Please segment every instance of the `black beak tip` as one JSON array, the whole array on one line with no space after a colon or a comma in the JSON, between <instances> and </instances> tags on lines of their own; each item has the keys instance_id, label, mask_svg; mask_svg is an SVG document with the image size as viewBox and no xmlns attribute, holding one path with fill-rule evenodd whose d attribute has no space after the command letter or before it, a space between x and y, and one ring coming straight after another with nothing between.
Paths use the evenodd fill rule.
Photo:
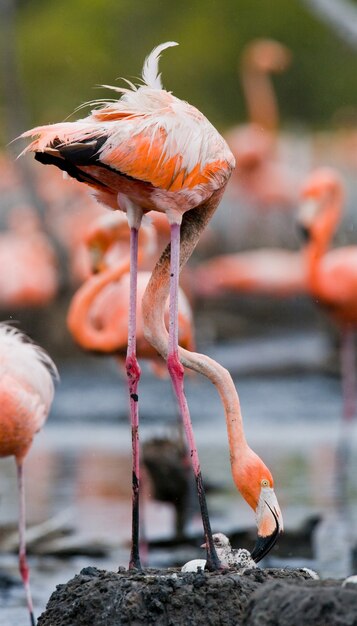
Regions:
<instances>
[{"instance_id":1,"label":"black beak tip","mask_svg":"<svg viewBox=\"0 0 357 626\"><path fill-rule=\"evenodd\" d=\"M303 241L308 242L310 239L310 232L308 228L302 224L298 222L297 226L300 237Z\"/></svg>"},{"instance_id":2,"label":"black beak tip","mask_svg":"<svg viewBox=\"0 0 357 626\"><path fill-rule=\"evenodd\" d=\"M276 526L272 534L265 537L258 536L255 546L251 554L251 558L257 563L262 559L268 554L275 544L278 538L281 531L279 525L278 519L275 513L272 511L275 521Z\"/></svg>"},{"instance_id":3,"label":"black beak tip","mask_svg":"<svg viewBox=\"0 0 357 626\"><path fill-rule=\"evenodd\" d=\"M279 532L274 531L274 533L266 537L258 537L254 548L251 554L251 558L257 563L263 559L270 551L276 543L279 533Z\"/></svg>"}]
</instances>

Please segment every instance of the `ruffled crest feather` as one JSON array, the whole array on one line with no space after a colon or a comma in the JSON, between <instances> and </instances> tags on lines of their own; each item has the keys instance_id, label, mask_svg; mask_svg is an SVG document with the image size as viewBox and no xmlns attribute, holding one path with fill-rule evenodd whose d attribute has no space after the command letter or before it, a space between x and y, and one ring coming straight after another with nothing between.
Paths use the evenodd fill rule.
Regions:
<instances>
[{"instance_id":1,"label":"ruffled crest feather","mask_svg":"<svg viewBox=\"0 0 357 626\"><path fill-rule=\"evenodd\" d=\"M158 64L161 54L161 52L167 48L172 47L179 44L176 42L166 42L154 48L152 52L145 58L142 74L142 78L146 86L152 89L162 89L163 87L161 81L161 74L158 73Z\"/></svg>"}]
</instances>

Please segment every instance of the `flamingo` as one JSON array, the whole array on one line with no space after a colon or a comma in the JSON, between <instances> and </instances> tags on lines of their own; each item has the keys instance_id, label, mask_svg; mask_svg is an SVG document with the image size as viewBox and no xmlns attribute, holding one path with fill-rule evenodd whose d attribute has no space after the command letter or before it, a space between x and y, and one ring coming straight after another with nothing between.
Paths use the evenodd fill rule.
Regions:
<instances>
[{"instance_id":1,"label":"flamingo","mask_svg":"<svg viewBox=\"0 0 357 626\"><path fill-rule=\"evenodd\" d=\"M234 568L242 568L251 569L257 567L249 552L244 549L236 549L232 548L230 541L226 535L222 533L214 533L213 538L217 551L220 556L221 560L225 563L227 567ZM206 547L205 544L201 544L202 548Z\"/></svg>"},{"instance_id":2,"label":"flamingo","mask_svg":"<svg viewBox=\"0 0 357 626\"><path fill-rule=\"evenodd\" d=\"M0 323L0 400L0 457L14 456L16 460L19 496L19 567L25 590L31 626L36 626L31 593L29 568L26 556L25 523L24 469L23 467L24 459L32 443L34 435L40 430L47 418L54 395L54 385L53 380L58 377L57 368L51 359L43 349L29 341L27 336L13 327L4 323Z\"/></svg>"},{"instance_id":3,"label":"flamingo","mask_svg":"<svg viewBox=\"0 0 357 626\"><path fill-rule=\"evenodd\" d=\"M231 469L234 481L241 494L255 512L258 531L258 538L251 557L257 562L265 556L273 546L283 528L283 520L274 489L274 481L271 473L263 461L249 446L245 436L239 398L237 391L229 372L218 363L206 355L188 351L178 346L178 358L181 365L205 376L215 385L219 393L224 407L230 452ZM142 307L144 323L144 334L148 340L165 359L168 355L170 348L164 317L165 304L170 288L171 277L170 248L166 248L154 269L143 298ZM180 256L180 265L185 265L199 239L202 231L216 209L216 204L212 199L201 206L199 206L184 214L181 227ZM211 568L207 558L206 568Z\"/></svg>"},{"instance_id":4,"label":"flamingo","mask_svg":"<svg viewBox=\"0 0 357 626\"><path fill-rule=\"evenodd\" d=\"M123 214L117 211L98 217L89 227L85 239L95 274L80 287L72 299L67 316L67 325L75 341L84 349L114 355L121 365L126 351L129 304L129 230L127 220ZM176 513L176 528L178 534L182 533L187 505L187 489L190 481L187 472L190 463L181 437L177 440L165 439L147 441L143 448L143 461L152 479L156 492L159 488L155 468L159 468L159 472L167 471L167 461L176 472L174 479L175 486L179 478L180 485L171 498L167 496L169 489L155 499L166 499L174 505ZM144 337L142 326L141 301L151 272L140 270L138 275L136 343L138 356L150 360L151 367L157 376L162 377L166 375L167 371L162 359ZM184 292L179 290L179 338L180 344L192 350L194 346L192 312ZM156 240L157 226L155 220L155 228L149 223L142 224L139 235L139 266L151 267L153 263L153 254L156 250ZM169 459L164 460L163 449ZM169 312L166 306L166 320Z\"/></svg>"},{"instance_id":5,"label":"flamingo","mask_svg":"<svg viewBox=\"0 0 357 626\"><path fill-rule=\"evenodd\" d=\"M241 59L240 74L249 117L249 122L234 128L227 134L226 139L239 165L231 185L237 182L246 196L259 206L269 208L276 205L289 207L296 202L292 172L276 157L277 147L277 136L279 121L278 107L271 80L270 74L284 72L290 64L291 54L287 47L279 42L268 39L257 39L250 42L244 49Z\"/></svg>"},{"instance_id":6,"label":"flamingo","mask_svg":"<svg viewBox=\"0 0 357 626\"><path fill-rule=\"evenodd\" d=\"M120 360L126 351L129 307L129 275L130 263L128 257L128 249L130 232L124 215L116 212L103 215L95 220L87 232L86 243L97 273L88 279L76 292L69 307L67 318L67 325L75 341L84 349L109 354L115 354ZM161 358L150 344L145 339L142 328L141 301L150 276L150 271L139 271L138 276L136 341L137 345L137 354L152 361L156 373L162 373ZM179 296L179 336L180 344L192 350L194 345L192 322L192 312L184 293L180 289ZM154 227L149 224L142 224L139 235L139 265L149 264L156 246Z\"/></svg>"},{"instance_id":7,"label":"flamingo","mask_svg":"<svg viewBox=\"0 0 357 626\"><path fill-rule=\"evenodd\" d=\"M305 258L301 251L293 251L275 248L263 248L258 250L245 251L234 254L220 255L209 259L201 264L195 269L193 277L194 289L199 296L214 297L227 291L232 292L257 294L278 297L294 296L306 292L307 284Z\"/></svg>"},{"instance_id":8,"label":"flamingo","mask_svg":"<svg viewBox=\"0 0 357 626\"><path fill-rule=\"evenodd\" d=\"M289 67L291 60L291 53L285 45L277 41L270 39L254 39L245 46L241 58L240 73L248 111L250 120L254 124L267 130L274 133L277 132L279 124L279 114L277 101L270 76L270 74L284 72Z\"/></svg>"},{"instance_id":9,"label":"flamingo","mask_svg":"<svg viewBox=\"0 0 357 626\"><path fill-rule=\"evenodd\" d=\"M355 376L354 333L357 326L357 246L347 246L329 250L330 243L341 217L344 194L343 182L337 172L333 168L321 167L312 172L304 183L302 190L302 203L298 217L298 221L306 240L307 276L309 293L321 308L325 310L341 330L341 368L343 392L343 418L347 423L353 418L355 411Z\"/></svg>"},{"instance_id":10,"label":"flamingo","mask_svg":"<svg viewBox=\"0 0 357 626\"><path fill-rule=\"evenodd\" d=\"M20 179L13 160L7 152L1 150L0 155L0 191L6 193L16 188L21 185Z\"/></svg>"},{"instance_id":11,"label":"flamingo","mask_svg":"<svg viewBox=\"0 0 357 626\"><path fill-rule=\"evenodd\" d=\"M9 216L9 230L0 233L0 263L6 270L0 274L0 308L44 306L54 299L58 288L58 273L55 252L48 238L40 227L36 213L31 206L20 205L13 208Z\"/></svg>"},{"instance_id":12,"label":"flamingo","mask_svg":"<svg viewBox=\"0 0 357 626\"><path fill-rule=\"evenodd\" d=\"M58 169L40 168L38 172L36 167L35 171L37 175L36 182L37 192L47 207L46 220L49 231L58 243L63 259L64 265L70 274L70 282L79 285L91 274L84 242L85 235L91 222L99 216L108 213L107 209L90 197L84 186L74 181L69 185Z\"/></svg>"},{"instance_id":13,"label":"flamingo","mask_svg":"<svg viewBox=\"0 0 357 626\"><path fill-rule=\"evenodd\" d=\"M165 213L170 224L171 252L171 278L169 322L169 349L167 355L167 364L184 424L197 487L207 548L208 568L219 568L219 562L214 548L198 455L183 386L183 368L178 357L178 295L180 232L183 215L196 207L200 207L199 213L205 213L203 208L217 206L235 163L233 156L222 136L197 109L163 89L158 69L158 61L162 50L178 44L167 42L156 47L145 61L142 75L143 83L139 88L129 82L127 87L110 87L121 96L119 100L94 102L95 107L87 117L77 121L38 127L26 132L22 136L36 138L25 150L34 152L37 160L45 164L53 164L92 188L99 201L114 209L126 211L131 231L129 328L126 364L131 410L133 453L133 491L132 546L129 568L140 568L138 533L139 505L138 384L141 371L136 356L136 298L138 234L143 213L153 210Z\"/></svg>"},{"instance_id":14,"label":"flamingo","mask_svg":"<svg viewBox=\"0 0 357 626\"><path fill-rule=\"evenodd\" d=\"M169 371L178 400L188 440L201 510L207 550L207 567L212 570L220 566L213 543L198 456L183 386L183 364L206 374L217 384L225 405L234 478L244 497L257 513L258 539L253 554L258 561L274 544L282 526L282 518L273 487L272 475L261 459L250 449L245 439L238 396L228 372L202 355L198 364L188 351L179 353L177 315L179 265L185 264L210 218L217 207L234 165L234 159L224 140L200 112L163 90L157 68L159 54L174 43L170 42L157 47L145 61L143 73L144 86L114 89L123 94L119 101L99 103L87 118L76 122L39 127L26 132L24 136L37 137L25 151L33 151L40 162L54 164L94 189L98 199L112 208L122 208L128 215L131 232L131 292L127 370L133 382L130 386L132 405L133 459L133 502L132 547L129 567L140 567L138 544L138 489L139 485L137 400L136 387L139 377L135 346L135 291L137 268L137 239L142 213L153 209L166 214L170 224L171 246L164 252L153 273L143 299L144 331L146 337L167 361ZM163 319L167 296L170 295L170 320L168 334Z\"/></svg>"},{"instance_id":15,"label":"flamingo","mask_svg":"<svg viewBox=\"0 0 357 626\"><path fill-rule=\"evenodd\" d=\"M246 569L253 569L257 567L249 552L244 549L233 549L227 536L222 533L215 533L213 536L213 540L218 554L221 561L228 569L240 570L242 572ZM206 560L202 559L195 559L186 563L181 569L182 572L196 572L200 569L205 570ZM206 544L202 544L201 547L205 548Z\"/></svg>"}]
</instances>

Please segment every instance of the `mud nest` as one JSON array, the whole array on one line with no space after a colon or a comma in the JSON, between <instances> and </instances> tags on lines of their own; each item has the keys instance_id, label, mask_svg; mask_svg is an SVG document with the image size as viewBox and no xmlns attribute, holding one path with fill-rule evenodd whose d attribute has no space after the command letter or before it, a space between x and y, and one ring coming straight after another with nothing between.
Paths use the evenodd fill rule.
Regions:
<instances>
[{"instance_id":1,"label":"mud nest","mask_svg":"<svg viewBox=\"0 0 357 626\"><path fill-rule=\"evenodd\" d=\"M259 569L246 571L242 574L231 571L209 573L205 572L183 574L175 569L162 571L148 569L143 572L121 570L117 573L99 570L93 567L84 569L65 585L59 585L49 600L47 608L38 621L38 626L119 626L123 625L138 626L146 625L165 626L231 626L302 626L332 626L339 625L357 626L357 590L355 586L341 587L341 581L315 581L305 570Z\"/></svg>"}]
</instances>

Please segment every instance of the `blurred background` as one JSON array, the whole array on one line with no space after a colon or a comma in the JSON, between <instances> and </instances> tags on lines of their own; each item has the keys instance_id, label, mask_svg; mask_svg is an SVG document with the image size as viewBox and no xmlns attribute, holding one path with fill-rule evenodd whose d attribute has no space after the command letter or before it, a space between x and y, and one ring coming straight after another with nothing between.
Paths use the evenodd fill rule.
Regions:
<instances>
[{"instance_id":1,"label":"blurred background","mask_svg":"<svg viewBox=\"0 0 357 626\"><path fill-rule=\"evenodd\" d=\"M341 444L343 402L340 375L340 330L311 298L302 251L304 244L296 224L301 186L316 168L328 165L336 170L344 188L343 214L332 246L356 245L357 211L357 1L351 0L183 0L178 3L116 1L0 0L0 299L1 319L12 320L50 353L58 365L61 378L48 424L37 438L27 461L28 523L36 529L30 547L35 568L35 604L42 609L51 589L89 562L111 567L127 564L130 529L130 443L125 376L115 357L126 349L118 346L115 356L82 349L65 321L73 295L93 274L90 250L108 210L96 204L83 185L63 179L60 171L35 163L31 155L16 159L26 144L13 139L33 126L86 116L88 109L75 111L83 102L113 96L99 85L122 85L121 76L137 83L145 56L160 42L174 40L181 45L164 52L160 65L164 87L201 110L225 136L238 162L219 209L182 276L182 287L191 306L196 348L218 360L232 372L240 396L248 441L272 469L287 529L285 546L282 539L268 562L313 565L324 575L352 574L357 510L355 427L351 418L347 448ZM182 493L162 494L156 475L180 471L182 443L169 381L158 377L150 364L144 363L141 387L142 440L147 443L144 522L149 564L166 565L194 558L193 546L201 543L200 520L187 476ZM253 547L254 517L232 485L223 412L214 387L192 375L187 379L187 392L207 487L213 528ZM0 459L0 572L16 577L16 488L13 459ZM23 591L3 592L10 625L15 623ZM174 468L165 465L155 472L157 457L164 463L163 446L173 444L177 461ZM153 221L157 247L151 263L158 257L168 238L166 229ZM326 535L339 544L339 555L326 551ZM108 246L104 267L116 261ZM190 537L183 545L175 535ZM105 320L90 321L100 329ZM119 252L126 255L125 240ZM151 446L159 438L158 451Z\"/></svg>"}]
</instances>

